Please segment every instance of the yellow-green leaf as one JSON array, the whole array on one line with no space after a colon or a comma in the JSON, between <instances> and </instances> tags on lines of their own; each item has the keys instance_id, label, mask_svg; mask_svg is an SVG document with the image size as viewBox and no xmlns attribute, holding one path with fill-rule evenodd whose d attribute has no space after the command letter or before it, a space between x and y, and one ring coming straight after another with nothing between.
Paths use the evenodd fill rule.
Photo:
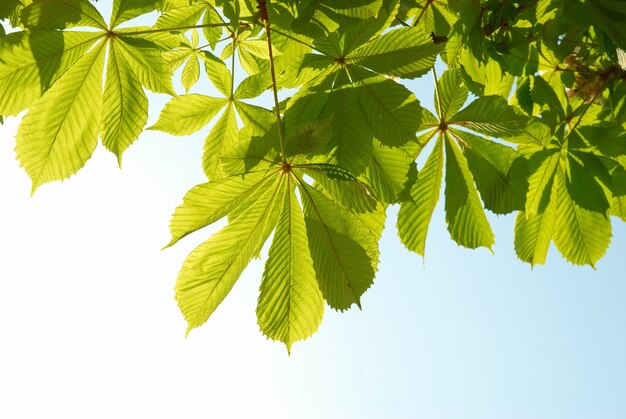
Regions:
<instances>
[{"instance_id":1,"label":"yellow-green leaf","mask_svg":"<svg viewBox=\"0 0 626 419\"><path fill-rule=\"evenodd\" d=\"M422 170L418 173L418 177L410 192L413 202L403 202L399 210L397 224L399 237L407 248L424 256L427 233L431 218L439 198L443 174L443 139L439 137Z\"/></svg>"},{"instance_id":2,"label":"yellow-green leaf","mask_svg":"<svg viewBox=\"0 0 626 419\"><path fill-rule=\"evenodd\" d=\"M557 196L556 223L553 240L557 248L566 259L576 265L594 265L605 253L610 243L612 232L610 220L606 214L590 211L579 206L571 197L565 183L565 175L558 169L555 179L555 191Z\"/></svg>"},{"instance_id":3,"label":"yellow-green leaf","mask_svg":"<svg viewBox=\"0 0 626 419\"><path fill-rule=\"evenodd\" d=\"M173 98L166 105L162 111L155 125L149 128L180 136L192 134L207 125L219 112L228 103L228 99L210 97L198 94L189 94Z\"/></svg>"},{"instance_id":4,"label":"yellow-green leaf","mask_svg":"<svg viewBox=\"0 0 626 419\"><path fill-rule=\"evenodd\" d=\"M332 308L340 310L347 310L354 304L360 307L360 297L371 285L374 278L378 255L377 238L364 222L359 217L342 207L314 188L302 184L300 189L305 213L305 220L311 253L318 281L325 299Z\"/></svg>"},{"instance_id":5,"label":"yellow-green leaf","mask_svg":"<svg viewBox=\"0 0 626 419\"><path fill-rule=\"evenodd\" d=\"M101 131L103 145L117 156L120 162L123 153L140 135L146 123L148 115L148 100L141 85L130 67L122 55L118 53L115 41L111 46L108 59L104 96L104 108Z\"/></svg>"},{"instance_id":6,"label":"yellow-green leaf","mask_svg":"<svg viewBox=\"0 0 626 419\"><path fill-rule=\"evenodd\" d=\"M470 248L485 247L490 249L494 243L494 235L485 214L466 160L458 146L446 136L446 149L445 204L446 220L451 237L460 245Z\"/></svg>"},{"instance_id":7,"label":"yellow-green leaf","mask_svg":"<svg viewBox=\"0 0 626 419\"><path fill-rule=\"evenodd\" d=\"M270 338L285 343L289 352L294 342L308 338L316 331L322 320L324 309L324 301L317 282L309 247L303 214L293 189L289 186L285 191L281 213L265 266L257 310L258 323L263 333Z\"/></svg>"},{"instance_id":8,"label":"yellow-green leaf","mask_svg":"<svg viewBox=\"0 0 626 419\"><path fill-rule=\"evenodd\" d=\"M33 192L41 185L51 181L65 179L78 171L91 156L97 144L102 112L102 77L104 61L104 42L82 57L32 106L20 125L16 139L16 151L18 159L31 178Z\"/></svg>"},{"instance_id":9,"label":"yellow-green leaf","mask_svg":"<svg viewBox=\"0 0 626 419\"><path fill-rule=\"evenodd\" d=\"M175 287L176 300L188 325L187 334L192 329L205 323L232 288L239 277L254 256L258 254L276 224L280 212L282 191L285 186L280 175L274 183L266 186L264 191L253 204L237 217L231 220L228 225L199 246L187 257L179 273Z\"/></svg>"}]
</instances>

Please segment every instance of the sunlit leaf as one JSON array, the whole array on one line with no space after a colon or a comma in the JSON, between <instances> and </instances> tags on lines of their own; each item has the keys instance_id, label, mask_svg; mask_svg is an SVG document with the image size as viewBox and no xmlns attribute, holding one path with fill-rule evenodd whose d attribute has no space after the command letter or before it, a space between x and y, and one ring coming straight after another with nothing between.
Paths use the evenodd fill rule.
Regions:
<instances>
[{"instance_id":1,"label":"sunlit leaf","mask_svg":"<svg viewBox=\"0 0 626 419\"><path fill-rule=\"evenodd\" d=\"M300 189L304 208L307 233L313 262L320 287L325 299L333 309L343 310L349 309L353 304L360 306L360 297L371 285L374 279L376 260L371 256L377 254L377 247L376 238L360 218L335 203L322 193L311 187L305 186Z\"/></svg>"},{"instance_id":2,"label":"sunlit leaf","mask_svg":"<svg viewBox=\"0 0 626 419\"><path fill-rule=\"evenodd\" d=\"M195 249L186 259L180 271L175 286L176 300L188 324L187 331L204 324L230 291L245 268L254 256L258 254L262 246L276 225L281 206L281 198L285 193L280 191L285 187L282 177L277 177L274 182L264 185L264 190L257 200L225 227Z\"/></svg>"},{"instance_id":3,"label":"sunlit leaf","mask_svg":"<svg viewBox=\"0 0 626 419\"><path fill-rule=\"evenodd\" d=\"M33 192L42 184L55 180L62 180L76 173L90 157L96 147L102 114L102 77L104 62L104 44L102 43L79 59L75 65L61 76L57 82L32 106L20 125L16 139L16 151L19 161L31 178Z\"/></svg>"},{"instance_id":4,"label":"sunlit leaf","mask_svg":"<svg viewBox=\"0 0 626 419\"><path fill-rule=\"evenodd\" d=\"M451 237L460 245L470 248L485 247L490 249L494 243L494 235L485 214L466 160L458 146L447 137L445 142L446 156L445 193L445 204L446 220Z\"/></svg>"},{"instance_id":5,"label":"sunlit leaf","mask_svg":"<svg viewBox=\"0 0 626 419\"><path fill-rule=\"evenodd\" d=\"M322 319L324 308L324 301L317 281L309 248L303 214L294 191L290 187L285 189L281 213L265 267L257 311L258 323L265 336L284 342L289 351L294 342L310 337L317 329Z\"/></svg>"},{"instance_id":6,"label":"sunlit leaf","mask_svg":"<svg viewBox=\"0 0 626 419\"><path fill-rule=\"evenodd\" d=\"M398 213L398 234L404 245L410 250L424 256L427 233L431 218L439 198L443 174L444 159L443 154L443 139L439 137L423 168L419 173L417 180L411 189L410 194L413 202L403 202Z\"/></svg>"}]
</instances>

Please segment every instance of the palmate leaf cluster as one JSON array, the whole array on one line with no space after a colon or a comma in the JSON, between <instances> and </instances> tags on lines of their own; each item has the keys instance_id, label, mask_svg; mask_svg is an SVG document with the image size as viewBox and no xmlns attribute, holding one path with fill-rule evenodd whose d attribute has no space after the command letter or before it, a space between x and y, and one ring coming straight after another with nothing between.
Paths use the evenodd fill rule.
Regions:
<instances>
[{"instance_id":1,"label":"palmate leaf cluster","mask_svg":"<svg viewBox=\"0 0 626 419\"><path fill-rule=\"evenodd\" d=\"M360 304L361 296L374 282L387 206L399 205L397 232L405 247L423 256L432 215L441 198L451 239L463 247L491 249L495 239L485 209L496 214L516 213L514 247L519 258L531 264L544 263L551 242L570 263L595 265L611 242L611 220L626 219L626 3L616 0L354 0L346 1L306 0L294 2L238 0L114 0L108 21L88 0L4 0L0 5L0 19L7 19L0 29L0 116L24 114L16 139L16 155L37 188L48 182L65 179L79 171L100 142L121 160L125 150L147 129L149 91L172 96L151 129L185 137L210 124L201 162L208 181L189 190L171 219L172 245L189 234L227 217L227 225L199 246L186 258L175 285L176 298L190 330L206 322L247 266L269 240L256 314L263 334L290 346L316 332L326 305L341 311ZM415 80L429 73L435 75L434 114L421 106L411 88ZM191 92L198 84L211 82L217 96ZM151 26L136 26L133 19L145 15L157 21ZM173 77L179 67L184 93L175 91ZM439 58L447 70L437 76L434 67ZM268 108L259 97L274 98L274 105Z\"/></svg>"}]
</instances>

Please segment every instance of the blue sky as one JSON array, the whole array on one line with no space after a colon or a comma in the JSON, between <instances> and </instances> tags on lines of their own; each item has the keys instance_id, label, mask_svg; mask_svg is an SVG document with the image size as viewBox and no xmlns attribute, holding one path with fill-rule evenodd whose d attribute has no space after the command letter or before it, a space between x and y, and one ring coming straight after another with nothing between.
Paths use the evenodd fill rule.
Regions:
<instances>
[{"instance_id":1,"label":"blue sky","mask_svg":"<svg viewBox=\"0 0 626 419\"><path fill-rule=\"evenodd\" d=\"M461 249L449 239L441 207L434 214L424 260L402 248L395 231L396 207L391 208L381 247L381 264L374 286L362 297L363 309L340 313L327 309L320 331L311 339L295 345L289 358L283 345L264 339L256 326L255 308L263 261L254 261L206 325L184 337L185 325L173 298L173 284L184 256L219 227L211 227L165 251L158 250L168 241L168 217L190 187L205 180L200 167L201 145L209 127L192 137L178 138L149 130L125 155L123 171L118 170L116 159L101 147L81 173L64 182L44 186L30 199L30 181L14 159L14 135L18 119L9 119L0 133L0 417L12 419L50 417L77 418L249 418L519 418L616 419L626 417L626 283L622 259L626 253L626 227L615 219L612 246L596 268L570 266L551 248L547 265L531 268L517 260L513 251L513 216L490 217L496 234L495 252ZM432 107L432 80L427 76L409 84L425 107ZM154 121L167 98L152 96L150 122ZM202 77L202 92L209 81Z\"/></svg>"}]
</instances>

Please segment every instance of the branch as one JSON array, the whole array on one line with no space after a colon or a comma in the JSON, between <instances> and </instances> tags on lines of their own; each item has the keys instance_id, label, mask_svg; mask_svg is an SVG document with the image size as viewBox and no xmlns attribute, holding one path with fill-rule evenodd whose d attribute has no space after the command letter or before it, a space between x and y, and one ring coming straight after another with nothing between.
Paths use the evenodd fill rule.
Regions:
<instances>
[{"instance_id":1,"label":"branch","mask_svg":"<svg viewBox=\"0 0 626 419\"><path fill-rule=\"evenodd\" d=\"M272 88L275 104L274 109L277 120L278 128L278 133L281 152L281 158L283 163L287 163L284 135L282 121L280 113L279 101L277 91L277 86L275 73L274 60L271 38L271 33L267 9L266 0L257 0L258 7L261 18L263 22L266 33L269 56L269 60L272 83Z\"/></svg>"}]
</instances>

